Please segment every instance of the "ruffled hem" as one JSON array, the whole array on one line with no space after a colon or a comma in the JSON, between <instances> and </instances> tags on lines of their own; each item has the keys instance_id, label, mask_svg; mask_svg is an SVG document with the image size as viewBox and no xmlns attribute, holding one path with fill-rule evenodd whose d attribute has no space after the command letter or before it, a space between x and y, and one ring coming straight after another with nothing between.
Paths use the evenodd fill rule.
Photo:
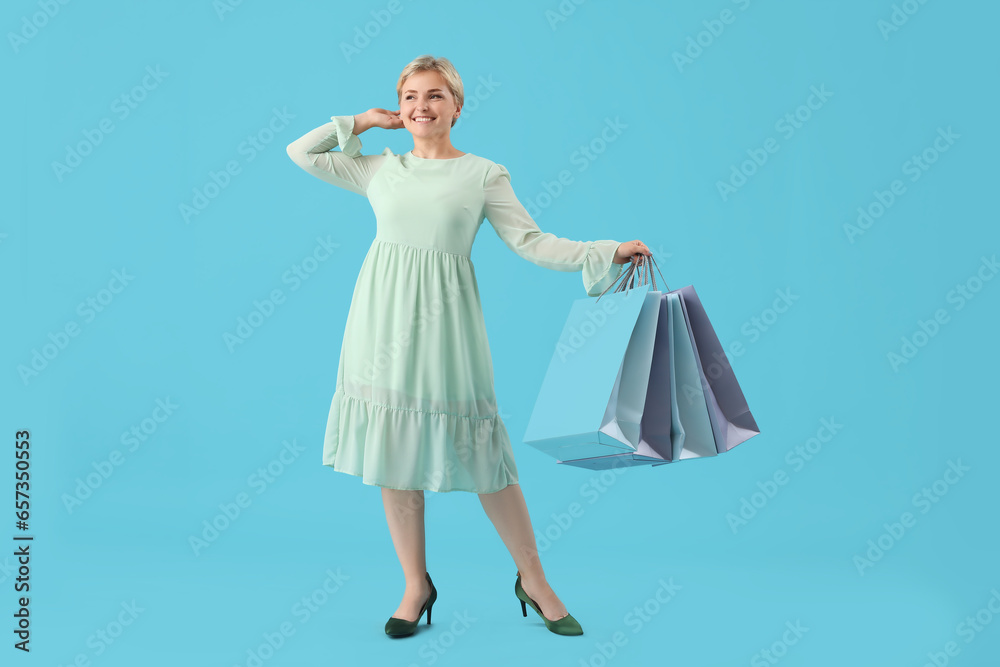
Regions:
<instances>
[{"instance_id":1,"label":"ruffled hem","mask_svg":"<svg viewBox=\"0 0 1000 667\"><path fill-rule=\"evenodd\" d=\"M613 260L620 242L612 240L590 241L583 263L582 278L588 296L598 296L620 277L624 264L615 264Z\"/></svg>"},{"instance_id":2,"label":"ruffled hem","mask_svg":"<svg viewBox=\"0 0 1000 667\"><path fill-rule=\"evenodd\" d=\"M338 387L332 400L324 444L323 465L361 478L364 484L404 490L424 490L438 492L461 491L476 493L494 493L519 480L507 430L498 414L487 418L468 417L442 412L428 412L385 405L349 395Z\"/></svg>"},{"instance_id":3,"label":"ruffled hem","mask_svg":"<svg viewBox=\"0 0 1000 667\"><path fill-rule=\"evenodd\" d=\"M337 143L340 147L341 152L346 155L353 158L361 155L362 144L360 138L352 132L355 126L354 115L349 116L331 116L337 136Z\"/></svg>"}]
</instances>

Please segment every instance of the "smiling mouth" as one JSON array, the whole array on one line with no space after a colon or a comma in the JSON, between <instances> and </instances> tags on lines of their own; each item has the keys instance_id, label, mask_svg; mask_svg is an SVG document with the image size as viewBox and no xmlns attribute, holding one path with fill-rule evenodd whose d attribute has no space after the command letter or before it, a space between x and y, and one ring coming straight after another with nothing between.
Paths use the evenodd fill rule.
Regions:
<instances>
[{"instance_id":1,"label":"smiling mouth","mask_svg":"<svg viewBox=\"0 0 1000 667\"><path fill-rule=\"evenodd\" d=\"M419 117L413 117L413 121L419 123L425 123L432 122L436 117L417 116Z\"/></svg>"}]
</instances>

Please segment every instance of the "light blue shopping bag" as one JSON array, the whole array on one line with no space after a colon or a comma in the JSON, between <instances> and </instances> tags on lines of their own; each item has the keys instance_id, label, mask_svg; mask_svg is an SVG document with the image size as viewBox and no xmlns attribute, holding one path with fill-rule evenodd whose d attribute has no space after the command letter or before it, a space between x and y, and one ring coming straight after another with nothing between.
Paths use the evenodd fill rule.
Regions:
<instances>
[{"instance_id":1,"label":"light blue shopping bag","mask_svg":"<svg viewBox=\"0 0 1000 667\"><path fill-rule=\"evenodd\" d=\"M645 397L645 386L638 387L628 379L636 373L623 373L627 350L634 333L640 338L648 338L650 350L655 332L655 318L650 328L647 316L640 324L640 315L645 309L648 317L653 300L646 299L650 285L606 295L603 299L587 298L574 300L556 346L524 434L524 442L560 460L596 457L611 453L636 451L629 436L638 437L638 425ZM624 404L620 420L617 405L620 401Z\"/></svg>"}]
</instances>

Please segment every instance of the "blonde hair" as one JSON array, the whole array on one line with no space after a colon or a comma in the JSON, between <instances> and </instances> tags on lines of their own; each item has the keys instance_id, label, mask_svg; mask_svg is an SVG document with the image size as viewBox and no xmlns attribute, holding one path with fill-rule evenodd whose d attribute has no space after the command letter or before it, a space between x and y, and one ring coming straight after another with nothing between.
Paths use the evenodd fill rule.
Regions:
<instances>
[{"instance_id":1,"label":"blonde hair","mask_svg":"<svg viewBox=\"0 0 1000 667\"><path fill-rule=\"evenodd\" d=\"M452 63L446 58L435 58L430 55L422 55L409 63L403 70L398 80L397 87L397 101L401 101L402 88L406 79L419 72L428 71L436 72L441 75L454 98L458 107L464 105L464 89L461 78ZM451 122L452 128L457 123L457 118L453 118Z\"/></svg>"}]
</instances>

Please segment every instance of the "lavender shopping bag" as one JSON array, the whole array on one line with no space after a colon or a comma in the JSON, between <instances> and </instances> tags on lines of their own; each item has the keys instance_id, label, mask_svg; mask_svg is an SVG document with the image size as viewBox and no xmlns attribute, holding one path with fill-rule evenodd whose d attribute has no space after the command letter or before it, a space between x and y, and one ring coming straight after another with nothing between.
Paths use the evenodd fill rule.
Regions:
<instances>
[{"instance_id":1,"label":"lavender shopping bag","mask_svg":"<svg viewBox=\"0 0 1000 667\"><path fill-rule=\"evenodd\" d=\"M693 397L699 393L703 395L707 403L714 433L716 446L719 452L725 452L759 433L759 429L750 411L745 398L726 355L693 286L687 286L677 290L690 338L693 343L699 368L700 383L682 389L682 394L690 390Z\"/></svg>"}]
</instances>

